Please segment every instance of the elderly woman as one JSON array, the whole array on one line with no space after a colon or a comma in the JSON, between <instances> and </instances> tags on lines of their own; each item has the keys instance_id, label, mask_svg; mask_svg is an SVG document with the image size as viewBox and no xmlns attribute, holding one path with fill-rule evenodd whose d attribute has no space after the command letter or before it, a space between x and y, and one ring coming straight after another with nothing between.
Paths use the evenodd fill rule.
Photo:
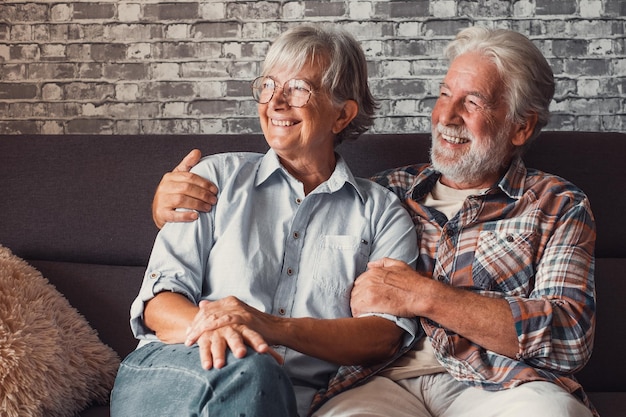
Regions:
<instances>
[{"instance_id":1,"label":"elderly woman","mask_svg":"<svg viewBox=\"0 0 626 417\"><path fill-rule=\"evenodd\" d=\"M417 256L416 235L410 217L394 195L370 181L354 178L334 146L345 139L355 139L371 125L375 104L367 85L366 59L358 43L345 31L299 26L281 35L268 51L261 76L252 82L252 95L257 102L260 123L270 149L265 155L249 153L219 154L204 159L193 169L196 174L214 181L220 191L218 204L208 213L199 213L195 223L167 223L158 235L138 297L131 307L131 328L141 344L122 362L112 395L111 416L286 416L305 415L315 393L326 386L340 365L374 364L388 359L415 337L415 321L372 312L352 318L349 301L353 280L366 269L368 261L390 256L413 265Z\"/></svg>"}]
</instances>

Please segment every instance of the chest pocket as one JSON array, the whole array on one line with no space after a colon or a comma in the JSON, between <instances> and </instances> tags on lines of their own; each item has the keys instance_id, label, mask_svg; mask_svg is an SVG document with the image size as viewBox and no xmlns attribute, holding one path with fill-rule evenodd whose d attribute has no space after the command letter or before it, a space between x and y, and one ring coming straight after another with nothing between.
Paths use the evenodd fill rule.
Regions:
<instances>
[{"instance_id":1,"label":"chest pocket","mask_svg":"<svg viewBox=\"0 0 626 417\"><path fill-rule=\"evenodd\" d=\"M366 270L367 263L369 259L370 247L369 243L357 236L345 235L326 235L321 238L316 251L316 256L313 277L317 286L325 292L349 298L354 280L362 273Z\"/></svg>"},{"instance_id":2,"label":"chest pocket","mask_svg":"<svg viewBox=\"0 0 626 417\"><path fill-rule=\"evenodd\" d=\"M534 256L534 243L538 236L533 232L518 233L497 231L484 231L480 233L472 269L474 284L477 288L489 291L498 291L510 295L527 295L532 285L535 269L533 262Z\"/></svg>"}]
</instances>

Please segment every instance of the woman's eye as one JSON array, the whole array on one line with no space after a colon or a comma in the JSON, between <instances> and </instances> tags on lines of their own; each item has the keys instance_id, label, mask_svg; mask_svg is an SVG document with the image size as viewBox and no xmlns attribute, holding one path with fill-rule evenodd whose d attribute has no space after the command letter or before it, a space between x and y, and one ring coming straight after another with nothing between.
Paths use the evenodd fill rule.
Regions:
<instances>
[{"instance_id":1,"label":"woman's eye","mask_svg":"<svg viewBox=\"0 0 626 417\"><path fill-rule=\"evenodd\" d=\"M308 92L309 90L307 85L304 81L300 80L291 80L293 81L289 83L289 88L292 90L302 92Z\"/></svg>"}]
</instances>

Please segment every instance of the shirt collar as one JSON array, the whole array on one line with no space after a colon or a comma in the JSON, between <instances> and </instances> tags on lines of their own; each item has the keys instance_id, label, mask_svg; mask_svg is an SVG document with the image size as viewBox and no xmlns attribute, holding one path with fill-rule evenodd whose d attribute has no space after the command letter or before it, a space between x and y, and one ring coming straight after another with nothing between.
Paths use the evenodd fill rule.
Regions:
<instances>
[{"instance_id":1,"label":"shirt collar","mask_svg":"<svg viewBox=\"0 0 626 417\"><path fill-rule=\"evenodd\" d=\"M336 154L337 161L335 168L330 178L315 189L311 194L320 193L333 193L339 191L346 184L350 184L356 191L362 201L365 201L364 195L362 191L345 161L339 154ZM287 175L291 175L281 165L278 157L272 148L262 158L258 169L255 182L255 186L259 186L270 178L276 171L282 171Z\"/></svg>"},{"instance_id":2,"label":"shirt collar","mask_svg":"<svg viewBox=\"0 0 626 417\"><path fill-rule=\"evenodd\" d=\"M527 171L525 165L520 156L516 156L505 174L498 183L498 187L511 198L518 199L522 197L524 190Z\"/></svg>"},{"instance_id":3,"label":"shirt collar","mask_svg":"<svg viewBox=\"0 0 626 417\"><path fill-rule=\"evenodd\" d=\"M518 199L523 195L527 171L521 157L517 156L513 160L506 172L497 183L497 187L511 198ZM441 175L438 171L434 170L431 165L418 174L408 194L408 196L414 200L418 201L425 197L433 188Z\"/></svg>"}]
</instances>

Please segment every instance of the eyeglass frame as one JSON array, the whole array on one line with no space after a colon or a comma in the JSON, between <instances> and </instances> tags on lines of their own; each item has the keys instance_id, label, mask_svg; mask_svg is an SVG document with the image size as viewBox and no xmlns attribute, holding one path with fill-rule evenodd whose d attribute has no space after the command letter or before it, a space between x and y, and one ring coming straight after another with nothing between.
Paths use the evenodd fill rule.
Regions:
<instances>
[{"instance_id":1,"label":"eyeglass frame","mask_svg":"<svg viewBox=\"0 0 626 417\"><path fill-rule=\"evenodd\" d=\"M273 98L276 92L277 88L279 88L282 90L282 94L285 100L290 107L301 108L305 106L309 103L311 96L315 93L314 89L308 81L301 79L294 78L288 80L281 86L273 77L269 76L260 76L251 81L252 96L255 101L260 104L266 104L270 102ZM304 89L308 90L308 96L303 105L295 106L290 103L292 96L285 93L286 90L290 88L287 84L294 81L303 83L308 87ZM261 102L255 95L255 91L259 91L259 97L261 89L256 87L255 88L255 83L259 80L263 79L271 79L274 83L274 87L271 95L267 101Z\"/></svg>"}]
</instances>

